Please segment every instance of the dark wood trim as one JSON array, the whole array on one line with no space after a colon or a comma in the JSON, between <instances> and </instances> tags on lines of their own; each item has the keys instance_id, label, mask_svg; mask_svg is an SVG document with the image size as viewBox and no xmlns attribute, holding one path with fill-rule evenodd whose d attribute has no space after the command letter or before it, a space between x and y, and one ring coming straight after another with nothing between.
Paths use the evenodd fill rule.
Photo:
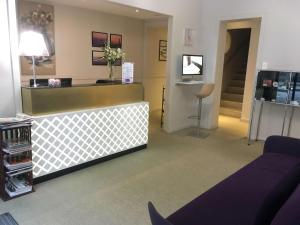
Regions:
<instances>
[{"instance_id":1,"label":"dark wood trim","mask_svg":"<svg viewBox=\"0 0 300 225\"><path fill-rule=\"evenodd\" d=\"M147 144L120 152L110 155L97 159L84 163L74 166L68 168L52 173L39 177L33 179L33 183L36 184L44 182L58 177L63 176L68 174L85 168L90 167L97 164L125 155L139 151L147 148Z\"/></svg>"}]
</instances>

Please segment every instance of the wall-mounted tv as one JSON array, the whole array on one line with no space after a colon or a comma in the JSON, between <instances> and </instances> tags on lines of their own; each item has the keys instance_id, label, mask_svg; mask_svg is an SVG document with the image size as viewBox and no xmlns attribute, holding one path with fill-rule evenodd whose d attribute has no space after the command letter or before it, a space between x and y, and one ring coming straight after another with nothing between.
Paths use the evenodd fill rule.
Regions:
<instances>
[{"instance_id":1,"label":"wall-mounted tv","mask_svg":"<svg viewBox=\"0 0 300 225\"><path fill-rule=\"evenodd\" d=\"M184 54L182 57L182 74L183 76L188 75L203 75L203 56L201 55L192 55Z\"/></svg>"}]
</instances>

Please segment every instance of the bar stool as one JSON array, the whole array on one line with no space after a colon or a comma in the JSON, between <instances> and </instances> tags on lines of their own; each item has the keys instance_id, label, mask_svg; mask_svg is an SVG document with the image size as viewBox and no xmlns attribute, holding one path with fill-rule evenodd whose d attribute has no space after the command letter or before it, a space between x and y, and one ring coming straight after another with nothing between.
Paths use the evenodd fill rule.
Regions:
<instances>
[{"instance_id":1,"label":"bar stool","mask_svg":"<svg viewBox=\"0 0 300 225\"><path fill-rule=\"evenodd\" d=\"M193 119L197 119L197 131L195 135L194 131L190 136L198 137L200 138L204 138L208 136L208 134L201 134L200 130L201 130L200 126L201 118L202 104L202 100L207 97L210 96L214 89L214 85L215 86L213 83L206 83L201 86L199 91L196 95L196 96L198 99L198 111L197 116L190 116L189 118Z\"/></svg>"}]
</instances>

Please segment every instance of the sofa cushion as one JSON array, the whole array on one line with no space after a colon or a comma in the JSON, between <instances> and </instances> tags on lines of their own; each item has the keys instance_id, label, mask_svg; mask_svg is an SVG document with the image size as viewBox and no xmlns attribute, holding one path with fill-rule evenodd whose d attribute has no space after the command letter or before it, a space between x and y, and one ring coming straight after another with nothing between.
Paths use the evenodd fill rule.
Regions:
<instances>
[{"instance_id":1,"label":"sofa cushion","mask_svg":"<svg viewBox=\"0 0 300 225\"><path fill-rule=\"evenodd\" d=\"M277 214L271 224L272 225L295 225L300 224L300 185L299 185L287 201L282 207Z\"/></svg>"},{"instance_id":2,"label":"sofa cushion","mask_svg":"<svg viewBox=\"0 0 300 225\"><path fill-rule=\"evenodd\" d=\"M296 157L300 157L300 153L299 149L300 143L300 139L290 137L280 136L271 136L267 138L264 145L264 153L276 153L287 154L292 155Z\"/></svg>"},{"instance_id":3,"label":"sofa cushion","mask_svg":"<svg viewBox=\"0 0 300 225\"><path fill-rule=\"evenodd\" d=\"M209 190L186 205L168 217L168 220L175 225L231 225L263 225L270 224L276 213L293 190L297 184L298 177L300 173L300 158L278 153L269 153L263 155Z\"/></svg>"}]
</instances>

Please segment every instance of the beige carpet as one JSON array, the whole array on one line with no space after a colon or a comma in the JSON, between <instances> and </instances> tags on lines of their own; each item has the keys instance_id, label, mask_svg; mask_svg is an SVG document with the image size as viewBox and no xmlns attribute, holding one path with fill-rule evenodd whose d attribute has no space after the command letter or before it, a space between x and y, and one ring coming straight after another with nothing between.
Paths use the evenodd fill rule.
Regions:
<instances>
[{"instance_id":1,"label":"beige carpet","mask_svg":"<svg viewBox=\"0 0 300 225\"><path fill-rule=\"evenodd\" d=\"M258 143L248 146L245 138L247 124L239 122L239 120L224 117L220 117L220 128L212 132L208 138L200 139L186 136L182 133L168 134L163 132L156 126L151 126L149 149L112 160L41 184L36 186L36 192L32 194L7 202L0 202L0 214L9 211L20 225L146 225L150 224L146 205L149 200L153 201L161 213L166 216L171 213L254 159L262 152L262 144Z\"/></svg>"}]
</instances>

